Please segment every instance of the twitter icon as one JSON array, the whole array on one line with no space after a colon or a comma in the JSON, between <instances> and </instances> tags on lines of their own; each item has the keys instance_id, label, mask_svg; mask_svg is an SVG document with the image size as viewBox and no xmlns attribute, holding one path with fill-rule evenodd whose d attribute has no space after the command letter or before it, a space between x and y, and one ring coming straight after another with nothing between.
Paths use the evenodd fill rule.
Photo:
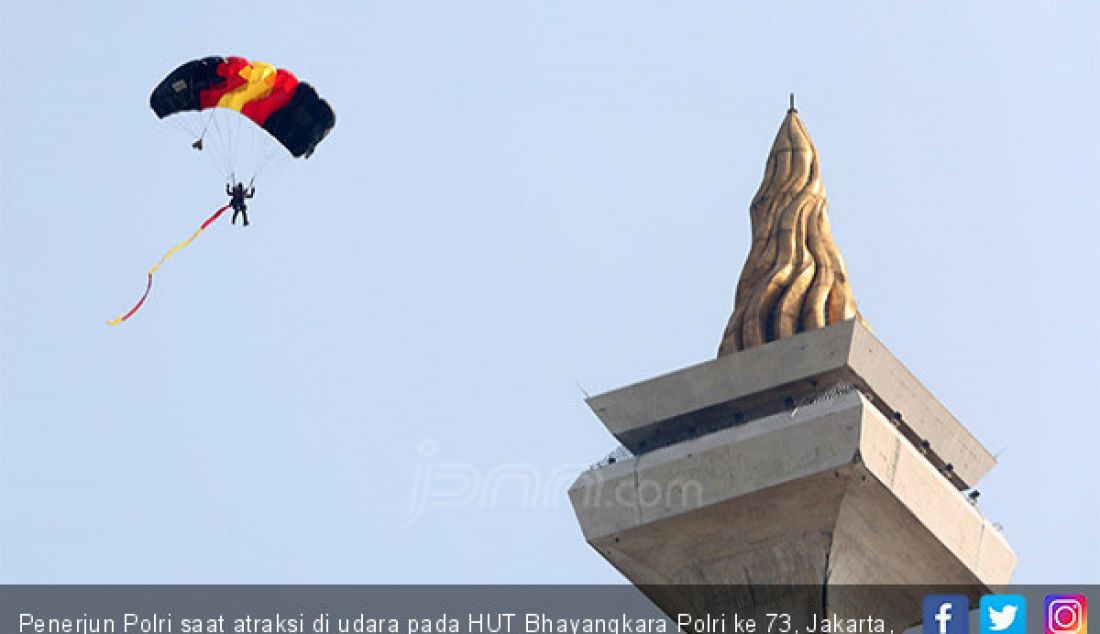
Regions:
<instances>
[{"instance_id":1,"label":"twitter icon","mask_svg":"<svg viewBox=\"0 0 1100 634\"><path fill-rule=\"evenodd\" d=\"M979 608L980 634L1026 634L1026 599L1022 595L1010 594L999 594L995 595L985 595L980 599Z\"/></svg>"}]
</instances>

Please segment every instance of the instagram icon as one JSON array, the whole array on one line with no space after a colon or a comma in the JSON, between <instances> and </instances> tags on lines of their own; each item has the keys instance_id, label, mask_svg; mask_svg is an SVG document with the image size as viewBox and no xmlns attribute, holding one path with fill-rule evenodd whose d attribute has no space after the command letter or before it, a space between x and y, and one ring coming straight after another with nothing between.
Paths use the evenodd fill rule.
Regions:
<instances>
[{"instance_id":1,"label":"instagram icon","mask_svg":"<svg viewBox=\"0 0 1100 634\"><path fill-rule=\"evenodd\" d=\"M1045 634L1087 634L1087 598L1083 595L1047 595L1044 600Z\"/></svg>"}]
</instances>

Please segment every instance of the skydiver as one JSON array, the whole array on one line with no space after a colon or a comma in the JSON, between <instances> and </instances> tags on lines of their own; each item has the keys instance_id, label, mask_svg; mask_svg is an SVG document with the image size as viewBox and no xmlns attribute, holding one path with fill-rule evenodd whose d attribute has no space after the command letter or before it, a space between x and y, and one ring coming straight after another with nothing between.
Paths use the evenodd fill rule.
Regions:
<instances>
[{"instance_id":1,"label":"skydiver","mask_svg":"<svg viewBox=\"0 0 1100 634\"><path fill-rule=\"evenodd\" d=\"M247 206L245 200L250 199L254 196L255 188L251 185L246 189L243 183L239 182L231 188L227 182L226 187L226 192L231 198L230 203L233 209L233 215L230 223L235 225L239 213L243 218L243 226L248 226L249 222L247 216Z\"/></svg>"}]
</instances>

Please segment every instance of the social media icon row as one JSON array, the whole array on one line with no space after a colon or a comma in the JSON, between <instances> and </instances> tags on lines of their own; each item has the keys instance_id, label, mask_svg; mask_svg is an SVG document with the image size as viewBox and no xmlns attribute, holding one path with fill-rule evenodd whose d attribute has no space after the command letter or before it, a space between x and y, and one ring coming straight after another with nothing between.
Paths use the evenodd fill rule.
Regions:
<instances>
[{"instance_id":1,"label":"social media icon row","mask_svg":"<svg viewBox=\"0 0 1100 634\"><path fill-rule=\"evenodd\" d=\"M981 634L1026 634L1026 599L1021 595L1009 594L983 595L979 605L979 621ZM969 634L969 601L965 595L928 595L923 602L923 634ZM1087 598L1083 595L1047 595L1043 600L1044 634L1087 634Z\"/></svg>"}]
</instances>

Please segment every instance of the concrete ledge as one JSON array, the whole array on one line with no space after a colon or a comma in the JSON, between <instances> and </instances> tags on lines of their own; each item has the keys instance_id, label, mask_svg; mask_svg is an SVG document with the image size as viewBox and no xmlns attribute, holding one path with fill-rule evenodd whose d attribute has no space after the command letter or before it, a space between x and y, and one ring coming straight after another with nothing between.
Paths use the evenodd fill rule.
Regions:
<instances>
[{"instance_id":1,"label":"concrete ledge","mask_svg":"<svg viewBox=\"0 0 1100 634\"><path fill-rule=\"evenodd\" d=\"M584 473L569 492L586 540L635 584L954 584L989 587L1007 584L1017 559L1002 536L924 457L869 400L855 390L792 411L771 415Z\"/></svg>"},{"instance_id":2,"label":"concrete ledge","mask_svg":"<svg viewBox=\"0 0 1100 634\"><path fill-rule=\"evenodd\" d=\"M612 434L636 455L798 407L834 385L850 385L858 387L911 445L928 444L920 454L958 489L970 488L996 463L993 457L955 418L866 328L852 320L752 348L593 397L586 401Z\"/></svg>"}]
</instances>

